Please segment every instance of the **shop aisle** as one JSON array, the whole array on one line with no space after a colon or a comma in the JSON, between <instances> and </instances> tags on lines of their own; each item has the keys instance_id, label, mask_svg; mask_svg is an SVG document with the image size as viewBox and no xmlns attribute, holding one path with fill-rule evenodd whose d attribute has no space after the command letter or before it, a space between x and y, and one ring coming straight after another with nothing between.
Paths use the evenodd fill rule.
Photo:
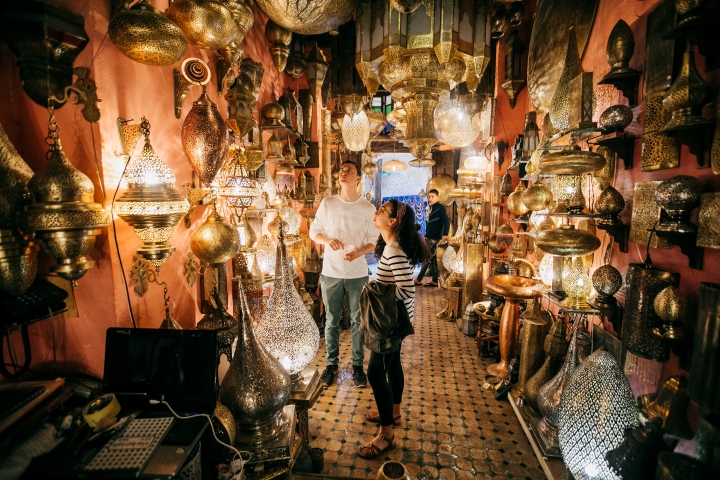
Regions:
<instances>
[{"instance_id":1,"label":"shop aisle","mask_svg":"<svg viewBox=\"0 0 720 480\"><path fill-rule=\"evenodd\" d=\"M415 334L404 341L402 357L406 380L401 425L395 428L397 448L372 460L365 460L357 454L358 446L369 442L378 431L377 424L366 421L365 414L375 406L371 388L354 387L352 376L349 330L341 331L341 351L338 381L326 390L310 413L309 424L312 446L325 449L325 475L373 479L382 462L391 459L401 461L406 465L413 480L486 478L539 480L545 477L526 437L508 402L495 400L492 394L481 387L489 360L477 358L474 338L464 336L453 323L437 320L435 314L443 308L444 289L425 287L417 289ZM323 340L315 362L321 372L325 366L325 348ZM369 355L366 351L366 366Z\"/></svg>"}]
</instances>

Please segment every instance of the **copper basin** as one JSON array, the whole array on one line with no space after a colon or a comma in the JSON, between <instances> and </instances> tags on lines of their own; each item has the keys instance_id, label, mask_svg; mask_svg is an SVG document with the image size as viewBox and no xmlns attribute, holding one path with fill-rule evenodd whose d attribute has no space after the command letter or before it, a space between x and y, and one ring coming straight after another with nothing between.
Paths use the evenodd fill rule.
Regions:
<instances>
[{"instance_id":1,"label":"copper basin","mask_svg":"<svg viewBox=\"0 0 720 480\"><path fill-rule=\"evenodd\" d=\"M493 293L508 298L529 299L539 294L544 285L541 281L532 279L527 277L523 277L516 275L500 274L498 275L493 275L487 278L486 283L487 290Z\"/></svg>"}]
</instances>

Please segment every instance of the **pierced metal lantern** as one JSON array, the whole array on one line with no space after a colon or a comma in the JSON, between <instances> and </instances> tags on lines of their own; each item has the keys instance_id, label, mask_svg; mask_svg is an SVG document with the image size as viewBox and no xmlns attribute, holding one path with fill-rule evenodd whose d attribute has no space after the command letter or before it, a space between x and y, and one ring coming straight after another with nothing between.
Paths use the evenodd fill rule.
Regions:
<instances>
[{"instance_id":1,"label":"pierced metal lantern","mask_svg":"<svg viewBox=\"0 0 720 480\"><path fill-rule=\"evenodd\" d=\"M299 374L313 359L319 347L319 332L317 326L302 301L298 292L293 283L292 260L288 257L284 240L285 222L281 222L278 240L274 289L271 295L264 315L257 329L257 337L274 357L278 359L293 378L297 378Z\"/></svg>"},{"instance_id":2,"label":"pierced metal lantern","mask_svg":"<svg viewBox=\"0 0 720 480\"><path fill-rule=\"evenodd\" d=\"M94 261L86 257L94 245L97 235L110 224L110 214L98 203L94 203L94 185L88 177L73 166L62 149L59 134L59 128L51 111L48 139L50 146L47 165L36 173L28 182L28 188L32 195L33 203L25 208L22 230L29 232L33 232L45 251L53 257L57 263L49 268L74 284L94 265Z\"/></svg>"},{"instance_id":3,"label":"pierced metal lantern","mask_svg":"<svg viewBox=\"0 0 720 480\"><path fill-rule=\"evenodd\" d=\"M603 350L597 350L578 366L562 392L558 434L561 452L568 469L577 480L597 478L610 479L620 479L610 468L604 456L622 443L625 429L638 427L638 409L627 379L610 353Z\"/></svg>"},{"instance_id":4,"label":"pierced metal lantern","mask_svg":"<svg viewBox=\"0 0 720 480\"><path fill-rule=\"evenodd\" d=\"M238 221L240 221L243 215L252 204L261 194L261 190L256 180L249 175L245 167L245 152L243 148L232 144L228 158L228 164L222 175L221 185L217 191L217 195L225 200L226 205L232 209Z\"/></svg>"},{"instance_id":5,"label":"pierced metal lantern","mask_svg":"<svg viewBox=\"0 0 720 480\"><path fill-rule=\"evenodd\" d=\"M307 59L306 69L305 73L313 100L316 102L321 99L321 91L329 66L329 65L325 60L324 56L316 44Z\"/></svg>"},{"instance_id":6,"label":"pierced metal lantern","mask_svg":"<svg viewBox=\"0 0 720 480\"><path fill-rule=\"evenodd\" d=\"M150 123L143 117L142 122L142 130L145 136L145 144L140 155L130 161L122 180L127 183L127 189L114 204L114 212L134 228L135 233L143 242L143 246L136 252L158 269L176 248L167 243L172 236L179 222L191 207L188 202L175 188L175 176L171 169L157 156L149 140Z\"/></svg>"},{"instance_id":7,"label":"pierced metal lantern","mask_svg":"<svg viewBox=\"0 0 720 480\"><path fill-rule=\"evenodd\" d=\"M190 239L190 247L192 251L202 263L210 265L225 263L236 255L239 249L240 245L239 235L237 229L223 221L222 217L218 214L215 204L213 204L213 210L207 218L206 222L193 232Z\"/></svg>"},{"instance_id":8,"label":"pierced metal lantern","mask_svg":"<svg viewBox=\"0 0 720 480\"><path fill-rule=\"evenodd\" d=\"M234 317L227 312L222 303L216 288L214 287L211 294L212 302L207 302L207 307L208 311L198 323L195 329L217 331L219 340L218 363L222 355L226 355L228 361L232 361L238 338L237 333L237 322Z\"/></svg>"},{"instance_id":9,"label":"pierced metal lantern","mask_svg":"<svg viewBox=\"0 0 720 480\"><path fill-rule=\"evenodd\" d=\"M226 3L219 0L174 0L167 11L168 18L180 27L187 37L189 43L204 49L218 50L226 46L236 39L240 31L232 11Z\"/></svg>"}]
</instances>

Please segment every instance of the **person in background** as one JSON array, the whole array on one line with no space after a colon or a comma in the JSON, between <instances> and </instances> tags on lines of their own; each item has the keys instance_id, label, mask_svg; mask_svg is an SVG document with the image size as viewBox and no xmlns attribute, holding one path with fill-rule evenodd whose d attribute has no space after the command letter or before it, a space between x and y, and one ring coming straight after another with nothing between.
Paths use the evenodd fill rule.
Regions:
<instances>
[{"instance_id":1,"label":"person in background","mask_svg":"<svg viewBox=\"0 0 720 480\"><path fill-rule=\"evenodd\" d=\"M339 327L344 295L348 297L351 331L351 340L353 375L354 384L358 387L366 387L367 377L363 368L364 350L363 337L360 331L360 312L359 299L363 287L368 281L368 266L364 256L375 251L375 242L378 232L373 225L374 206L359 195L357 188L361 178L360 166L351 161L344 161L339 172L339 180L342 187L340 194L322 200L309 230L309 236L314 242L325 246L323 264L320 282L326 316L325 333L327 364L320 381L326 386L332 385L338 372L339 360Z\"/></svg>"},{"instance_id":2,"label":"person in background","mask_svg":"<svg viewBox=\"0 0 720 480\"><path fill-rule=\"evenodd\" d=\"M435 257L437 246L440 241L447 241L450 225L450 221L445 207L439 203L439 192L435 189L431 189L427 194L428 204L426 218L426 225L425 242L430 253L429 257L423 264L414 284L420 286L429 266L430 274L432 281L426 285L438 287L438 270Z\"/></svg>"},{"instance_id":3,"label":"person in background","mask_svg":"<svg viewBox=\"0 0 720 480\"><path fill-rule=\"evenodd\" d=\"M413 210L406 204L392 198L380 207L375 214L374 225L381 233L375 251L380 260L377 269L377 282L395 284L395 298L404 305L410 325L414 319L415 287L413 283L413 273L415 265L422 262L427 258L428 252L418 232L418 227L415 223ZM380 433L367 445L360 446L358 452L364 458L373 458L395 447L393 424L399 424L401 417L401 404L404 387L404 375L400 356L402 342L398 350L388 353L371 352L368 367L368 379L372 389L378 410L367 414L367 420L380 423Z\"/></svg>"}]
</instances>

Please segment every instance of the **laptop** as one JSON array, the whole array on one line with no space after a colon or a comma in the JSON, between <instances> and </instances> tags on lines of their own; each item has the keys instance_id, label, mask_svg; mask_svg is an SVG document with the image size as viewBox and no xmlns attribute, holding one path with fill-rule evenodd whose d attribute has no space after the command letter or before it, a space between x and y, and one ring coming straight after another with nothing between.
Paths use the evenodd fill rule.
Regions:
<instances>
[{"instance_id":1,"label":"laptop","mask_svg":"<svg viewBox=\"0 0 720 480\"><path fill-rule=\"evenodd\" d=\"M98 473L112 474L114 469L118 474L140 477L171 477L177 474L194 449L209 423L205 417L181 420L175 418L164 404L149 405L151 400L167 402L178 415L213 414L219 390L217 368L219 343L217 332L205 330L190 330L111 328L107 331L104 373L104 392L116 394L125 414L138 408L141 412L136 418L131 420L125 429L112 438L101 452L85 468ZM131 450L136 461L131 467L135 472L128 472L128 463L115 469L111 462L121 450L125 456Z\"/></svg>"}]
</instances>

